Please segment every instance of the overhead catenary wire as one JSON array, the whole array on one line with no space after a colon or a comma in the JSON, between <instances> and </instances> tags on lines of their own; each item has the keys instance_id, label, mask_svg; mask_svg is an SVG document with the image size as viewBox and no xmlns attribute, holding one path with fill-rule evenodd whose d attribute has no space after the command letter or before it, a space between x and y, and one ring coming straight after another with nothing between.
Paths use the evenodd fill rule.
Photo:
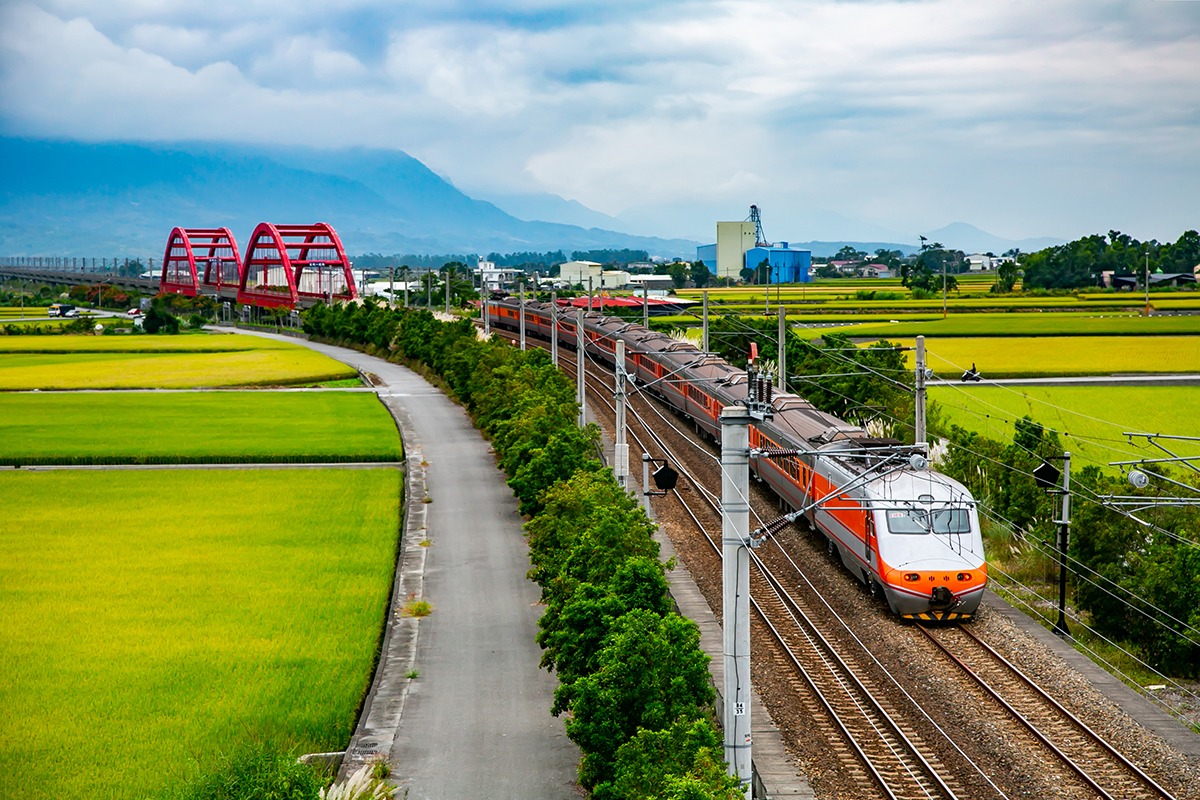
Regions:
<instances>
[{"instance_id":1,"label":"overhead catenary wire","mask_svg":"<svg viewBox=\"0 0 1200 800\"><path fill-rule=\"evenodd\" d=\"M1189 625L1179 620L1172 615L1133 593L1114 583L1086 565L1074 557L1069 557L1070 560L1078 566L1099 577L1104 579L1109 583L1125 592L1144 606L1152 609L1184 627L1195 632L1198 632ZM1132 603L1127 599L1116 595L1100 584L1084 575L1077 575L1081 580L1085 580L1110 596L1134 610L1154 620L1160 625L1170 632L1175 633L1179 633L1178 631L1174 631L1159 619L1150 614L1143 608L1139 608ZM1010 520L1004 520L990 511L985 509L980 509L989 517L1001 524L1005 524L1011 527L1018 527ZM653 404L648 405L652 408L659 417L678 432L682 432L677 427L663 416ZM896 423L909 427L905 422L889 415L881 414ZM765 335L765 332L754 329L746 325L747 330L757 336ZM1011 468L1011 466L987 457L981 454L977 454L1001 466L1007 468ZM1176 536L1181 542L1195 546L1195 543L1191 542L1185 538ZM1036 457L1041 458L1041 456L1028 448L1022 448ZM595 363L597 363L591 353L587 353L585 348L585 355ZM1141 524L1148 524L1143 521L1136 518L1131 515L1125 514ZM1046 555L1044 551L1038 548L1035 542L1035 549L1039 554ZM853 399L836 392L832 393L847 399ZM715 458L703 448L699 449L710 457ZM878 371L868 370L868 372L858 374L870 374ZM1172 532L1160 529L1168 535L1172 535ZM850 359L846 359L852 363L858 363ZM686 441L691 441L690 437L685 437ZM1101 501L1100 504L1112 508ZM839 375L846 375L846 373L835 373ZM1119 512L1120 514L1120 509L1111 509ZM1084 497L1080 499L1088 500L1089 498ZM969 449L965 448L967 452L971 452ZM817 376L810 376L811 379ZM1022 473L1028 475L1032 473ZM761 525L761 517L759 521Z\"/></svg>"}]
</instances>

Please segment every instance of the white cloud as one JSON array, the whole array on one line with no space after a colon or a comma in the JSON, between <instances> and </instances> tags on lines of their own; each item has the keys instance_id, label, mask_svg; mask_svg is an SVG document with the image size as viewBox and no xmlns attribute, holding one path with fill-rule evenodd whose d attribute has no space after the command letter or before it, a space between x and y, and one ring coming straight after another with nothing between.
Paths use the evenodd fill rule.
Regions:
<instances>
[{"instance_id":1,"label":"white cloud","mask_svg":"<svg viewBox=\"0 0 1200 800\"><path fill-rule=\"evenodd\" d=\"M501 191L548 190L609 213L678 220L689 203L697 216L757 202L786 219L832 219L823 208L899 230L927 229L961 218L1014 235L1073 234L1116 227L1164 240L1200 223L1194 188L1200 175L1200 4L1097 0L772 1L611 2L591 8L559 0L433 2L230 0L44 0L6 5L0 13L0 125L10 133L100 139L224 139L322 146L385 146L405 149L462 186Z\"/></svg>"}]
</instances>

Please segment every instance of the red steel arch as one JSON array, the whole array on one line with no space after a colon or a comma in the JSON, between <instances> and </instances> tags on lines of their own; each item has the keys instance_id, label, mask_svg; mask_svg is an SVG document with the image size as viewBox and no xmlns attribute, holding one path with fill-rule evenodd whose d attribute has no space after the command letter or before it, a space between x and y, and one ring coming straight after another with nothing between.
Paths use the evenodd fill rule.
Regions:
<instances>
[{"instance_id":1,"label":"red steel arch","mask_svg":"<svg viewBox=\"0 0 1200 800\"><path fill-rule=\"evenodd\" d=\"M171 231L165 251L160 282L160 293L172 293L196 297L201 286L208 286L219 290L225 286L232 288L240 285L241 261L236 241L228 228L186 228L176 227ZM200 270L204 273L201 279Z\"/></svg>"},{"instance_id":2,"label":"red steel arch","mask_svg":"<svg viewBox=\"0 0 1200 800\"><path fill-rule=\"evenodd\" d=\"M254 231L247 249L237 300L243 304L272 307L296 307L301 299L322 300L355 300L358 296L350 265L338 235L330 225L320 222L309 225L278 225L263 222Z\"/></svg>"}]
</instances>

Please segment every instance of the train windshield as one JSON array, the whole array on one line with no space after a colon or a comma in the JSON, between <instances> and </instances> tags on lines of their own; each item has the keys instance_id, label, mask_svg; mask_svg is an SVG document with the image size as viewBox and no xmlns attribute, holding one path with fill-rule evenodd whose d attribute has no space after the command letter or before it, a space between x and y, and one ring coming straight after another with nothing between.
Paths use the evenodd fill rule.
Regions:
<instances>
[{"instance_id":1,"label":"train windshield","mask_svg":"<svg viewBox=\"0 0 1200 800\"><path fill-rule=\"evenodd\" d=\"M906 510L890 510L886 512L889 532L897 534L926 534L931 532L945 534L959 534L968 533L970 529L970 518L967 510L962 508L931 510L916 509Z\"/></svg>"}]
</instances>

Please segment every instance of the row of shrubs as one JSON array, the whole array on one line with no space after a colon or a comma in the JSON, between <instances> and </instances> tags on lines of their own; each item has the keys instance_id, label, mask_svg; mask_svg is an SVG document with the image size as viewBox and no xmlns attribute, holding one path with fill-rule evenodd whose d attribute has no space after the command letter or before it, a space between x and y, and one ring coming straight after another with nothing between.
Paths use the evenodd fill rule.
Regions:
<instances>
[{"instance_id":1,"label":"row of shrubs","mask_svg":"<svg viewBox=\"0 0 1200 800\"><path fill-rule=\"evenodd\" d=\"M313 337L406 362L436 376L472 416L478 428L489 438L527 522L532 578L539 584L545 609L537 639L544 651L541 664L559 677L551 713L569 713L565 732L582 750L578 781L597 798L741 798L738 780L727 775L713 713L714 692L695 624L674 613L651 521L596 458L597 427L579 428L573 385L539 348L523 352L499 340L481 341L469 321L439 322L426 310L394 310L370 303L332 307L319 305L304 313L304 330Z\"/></svg>"}]
</instances>

